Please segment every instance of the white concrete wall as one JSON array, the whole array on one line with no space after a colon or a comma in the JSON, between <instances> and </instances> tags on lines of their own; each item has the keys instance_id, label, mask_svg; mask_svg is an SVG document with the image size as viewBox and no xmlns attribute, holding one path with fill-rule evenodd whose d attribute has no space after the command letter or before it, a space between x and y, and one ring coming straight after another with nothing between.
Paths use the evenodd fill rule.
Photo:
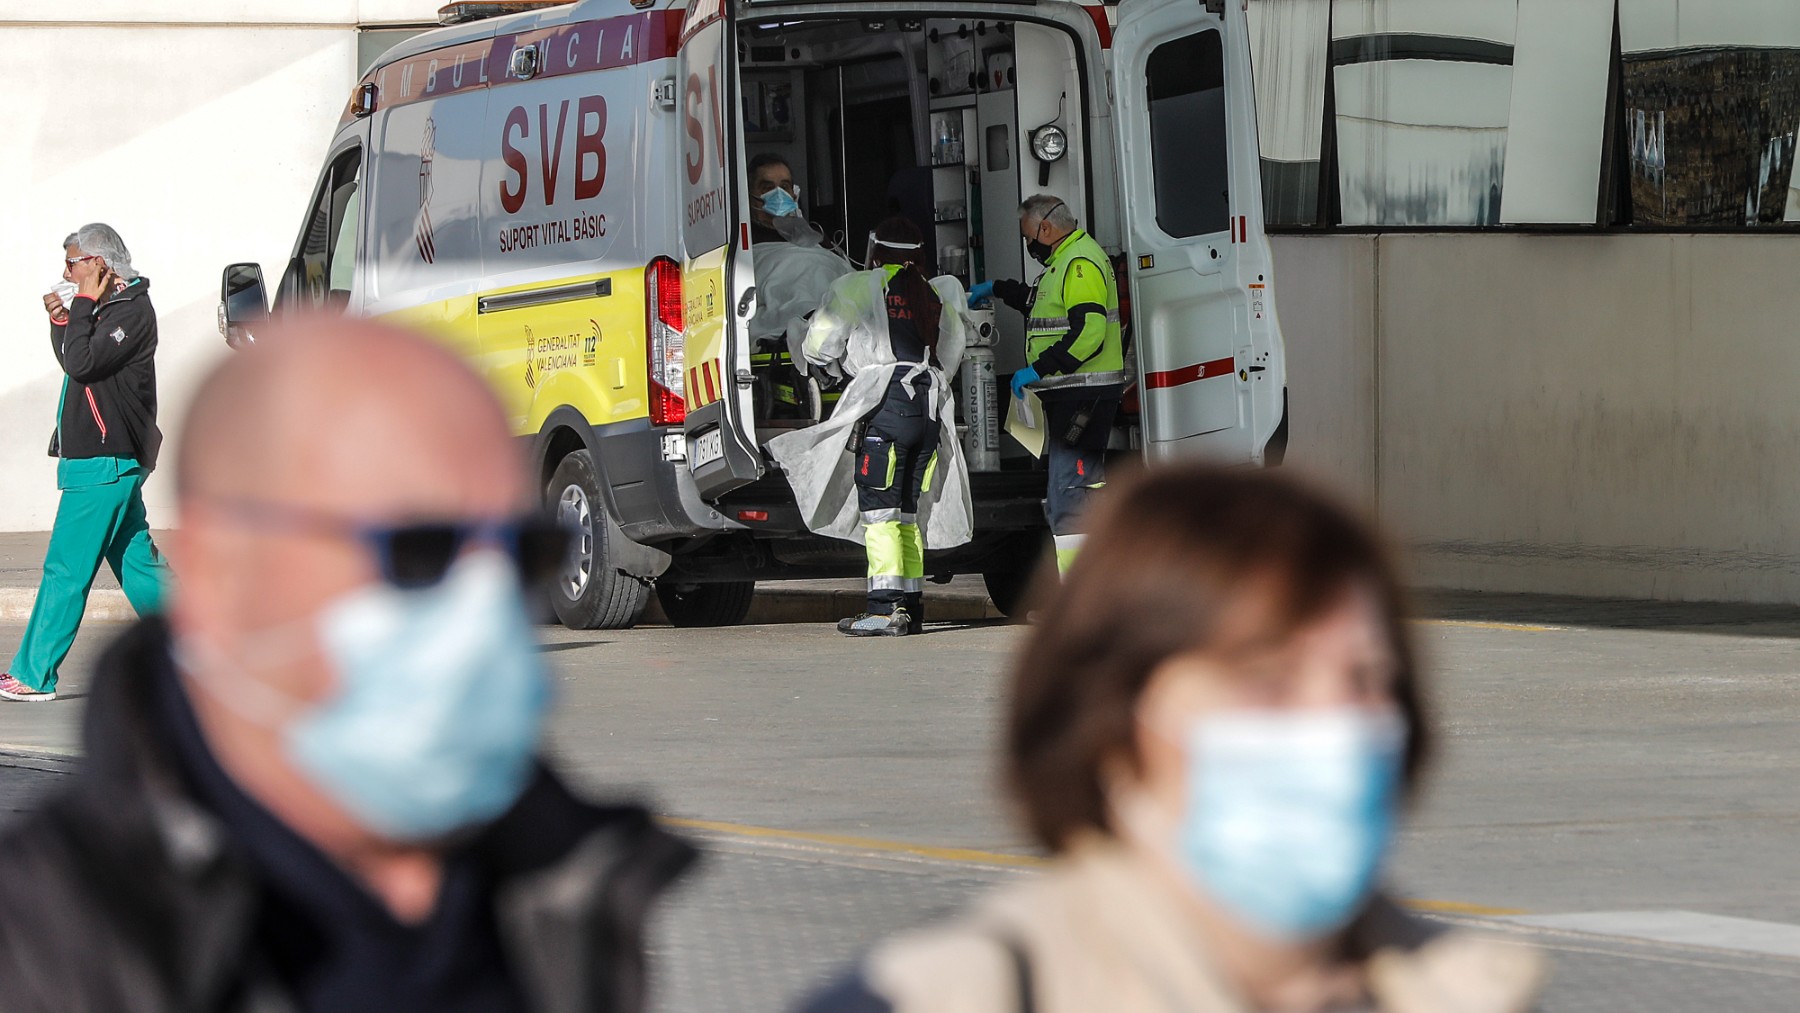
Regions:
<instances>
[{"instance_id":1,"label":"white concrete wall","mask_svg":"<svg viewBox=\"0 0 1800 1013\"><path fill-rule=\"evenodd\" d=\"M1304 470L1346 494L1367 510L1375 508L1377 384L1375 256L1377 239L1369 236L1284 237L1273 238L1276 300L1286 349L1289 389L1289 433L1288 466Z\"/></svg>"},{"instance_id":2,"label":"white concrete wall","mask_svg":"<svg viewBox=\"0 0 1800 1013\"><path fill-rule=\"evenodd\" d=\"M1392 234L1380 237L1280 237L1276 243L1280 308L1290 361L1293 463L1348 487L1409 545L1413 579L1428 586L1690 599L1800 602L1800 354L1799 236L1540 236Z\"/></svg>"},{"instance_id":3,"label":"white concrete wall","mask_svg":"<svg viewBox=\"0 0 1800 1013\"><path fill-rule=\"evenodd\" d=\"M7 110L0 122L0 192L7 193L7 242L0 246L0 530L48 529L56 506L53 461L45 455L61 377L49 347L41 296L60 277L61 240L82 223L104 220L118 228L151 286L160 321L159 384L164 432L174 438L181 408L204 367L225 349L215 327L219 272L231 260L258 260L277 274L290 251L325 148L354 81L357 25L432 21L439 0L160 0L0 0L0 89ZM168 522L169 481L158 475L146 487L153 525Z\"/></svg>"}]
</instances>

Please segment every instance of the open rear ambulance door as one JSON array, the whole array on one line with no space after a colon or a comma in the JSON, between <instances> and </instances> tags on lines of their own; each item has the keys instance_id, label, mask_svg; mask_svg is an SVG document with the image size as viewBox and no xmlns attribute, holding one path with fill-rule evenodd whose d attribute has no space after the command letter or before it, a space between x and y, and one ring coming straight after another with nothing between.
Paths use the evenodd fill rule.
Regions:
<instances>
[{"instance_id":1,"label":"open rear ambulance door","mask_svg":"<svg viewBox=\"0 0 1800 1013\"><path fill-rule=\"evenodd\" d=\"M698 0L688 10L682 38L676 96L681 142L678 164L682 196L683 261L681 271L684 388L688 462L699 493L708 500L761 477L765 469L754 439L747 324L755 309L747 227L749 200L731 167L741 163L735 51L728 5L720 0Z\"/></svg>"},{"instance_id":2,"label":"open rear ambulance door","mask_svg":"<svg viewBox=\"0 0 1800 1013\"><path fill-rule=\"evenodd\" d=\"M1285 367L1271 293L1271 255L1263 227L1260 174L1247 27L1242 0L1121 0L1114 44L1114 99L1134 339L1139 373L1145 453L1153 460L1193 454L1224 463L1259 463L1284 411Z\"/></svg>"}]
</instances>

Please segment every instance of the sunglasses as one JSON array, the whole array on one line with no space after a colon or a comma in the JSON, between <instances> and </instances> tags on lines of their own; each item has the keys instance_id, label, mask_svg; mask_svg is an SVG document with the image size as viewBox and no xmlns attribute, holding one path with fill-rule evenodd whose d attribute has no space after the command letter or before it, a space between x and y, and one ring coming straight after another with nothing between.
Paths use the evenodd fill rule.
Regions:
<instances>
[{"instance_id":1,"label":"sunglasses","mask_svg":"<svg viewBox=\"0 0 1800 1013\"><path fill-rule=\"evenodd\" d=\"M90 255L73 258L65 258L65 263L68 268L72 268L81 263L91 260L100 259L100 255Z\"/></svg>"},{"instance_id":2,"label":"sunglasses","mask_svg":"<svg viewBox=\"0 0 1800 1013\"><path fill-rule=\"evenodd\" d=\"M468 547L480 545L498 548L512 560L524 585L531 586L547 582L560 570L572 546L573 534L569 529L542 514L528 513L512 517L463 520L423 521L389 525L363 522L333 514L286 505L250 500L214 500L210 502L251 525L348 539L361 545L372 557L384 582L403 590L425 589L440 582Z\"/></svg>"}]
</instances>

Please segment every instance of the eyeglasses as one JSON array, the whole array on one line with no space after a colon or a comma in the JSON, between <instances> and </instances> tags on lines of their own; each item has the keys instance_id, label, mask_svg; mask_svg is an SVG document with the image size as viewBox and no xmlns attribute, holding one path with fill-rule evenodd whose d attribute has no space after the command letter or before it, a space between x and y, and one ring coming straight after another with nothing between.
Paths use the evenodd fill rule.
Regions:
<instances>
[{"instance_id":1,"label":"eyeglasses","mask_svg":"<svg viewBox=\"0 0 1800 1013\"><path fill-rule=\"evenodd\" d=\"M391 525L364 522L334 514L281 504L242 499L211 499L207 502L252 525L348 539L360 544L375 560L382 579L397 588L410 591L430 587L440 582L464 551L472 545L490 545L504 551L516 566L522 583L529 586L545 582L560 569L572 545L573 532L549 518L533 512L512 517L463 520L425 521Z\"/></svg>"},{"instance_id":2,"label":"eyeglasses","mask_svg":"<svg viewBox=\"0 0 1800 1013\"><path fill-rule=\"evenodd\" d=\"M68 268L72 268L81 263L90 260L100 259L100 255L89 255L75 258L65 258L65 263Z\"/></svg>"}]
</instances>

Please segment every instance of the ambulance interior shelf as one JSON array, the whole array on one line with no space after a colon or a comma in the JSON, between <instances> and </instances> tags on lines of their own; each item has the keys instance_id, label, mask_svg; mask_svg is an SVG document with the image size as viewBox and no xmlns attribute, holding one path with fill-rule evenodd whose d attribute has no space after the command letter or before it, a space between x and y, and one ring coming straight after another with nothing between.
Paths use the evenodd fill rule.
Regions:
<instances>
[{"instance_id":1,"label":"ambulance interior shelf","mask_svg":"<svg viewBox=\"0 0 1800 1013\"><path fill-rule=\"evenodd\" d=\"M936 19L849 20L825 18L741 25L745 159L775 153L787 161L800 188L802 210L827 238L861 261L867 235L879 221L897 212L913 220L926 240L928 272L956 275L966 286L993 277L1028 278L1023 249L1013 224L1029 161L1021 157L1014 26L992 21ZM999 435L1005 413L1004 379L1023 362L1023 321L1014 312L988 313L953 385L959 426L973 471L1022 470L1041 466ZM767 339L752 348L753 401L759 438L813 424L830 413L836 393L795 368L785 343ZM1028 72L1064 75L1068 57L1046 58L1055 39L1038 28Z\"/></svg>"}]
</instances>

